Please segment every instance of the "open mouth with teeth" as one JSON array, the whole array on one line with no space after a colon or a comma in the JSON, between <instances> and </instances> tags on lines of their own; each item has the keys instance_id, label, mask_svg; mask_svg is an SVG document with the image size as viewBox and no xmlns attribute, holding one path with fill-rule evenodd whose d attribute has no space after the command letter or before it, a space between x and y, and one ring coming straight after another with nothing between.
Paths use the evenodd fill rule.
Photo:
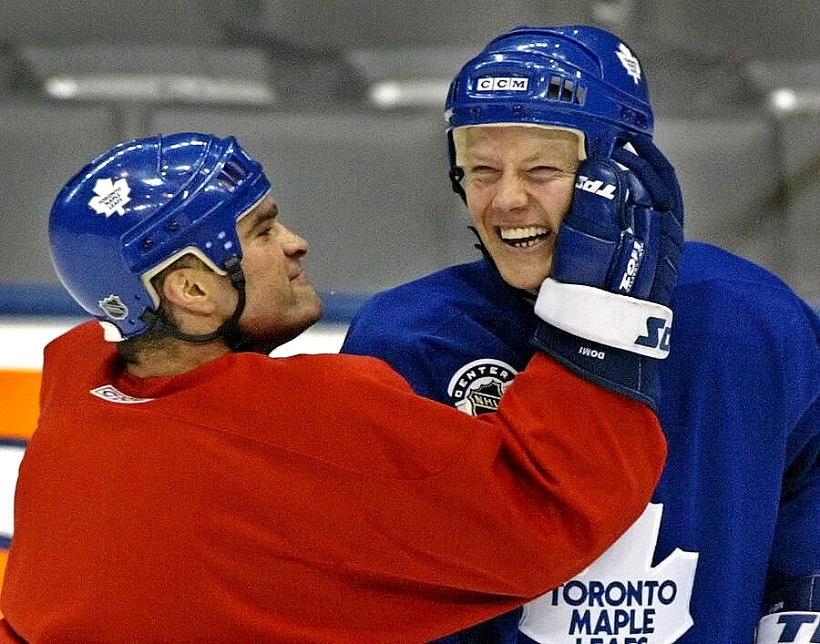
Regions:
<instances>
[{"instance_id":1,"label":"open mouth with teeth","mask_svg":"<svg viewBox=\"0 0 820 644\"><path fill-rule=\"evenodd\" d=\"M498 231L501 238L504 243L515 248L529 248L547 239L550 235L550 229L540 226L526 226L528 227L507 228L503 228Z\"/></svg>"}]
</instances>

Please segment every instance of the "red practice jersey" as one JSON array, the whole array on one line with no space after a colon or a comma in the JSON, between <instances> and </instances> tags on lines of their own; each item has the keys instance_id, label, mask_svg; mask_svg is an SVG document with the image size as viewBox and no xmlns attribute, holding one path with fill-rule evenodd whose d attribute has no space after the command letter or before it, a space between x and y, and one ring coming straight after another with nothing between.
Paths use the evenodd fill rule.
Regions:
<instances>
[{"instance_id":1,"label":"red practice jersey","mask_svg":"<svg viewBox=\"0 0 820 644\"><path fill-rule=\"evenodd\" d=\"M637 519L650 499L665 459L665 442L654 414L643 404L588 383L539 353L508 388L496 413L473 418L443 404L415 396L405 381L380 360L359 356L307 355L276 359L249 353L231 353L180 376L142 379L130 376L96 323L83 324L51 343L45 351L40 419L22 463L15 500L15 528L0 606L10 628L27 642L73 642L424 642L495 616L546 592L585 568Z\"/></svg>"}]
</instances>

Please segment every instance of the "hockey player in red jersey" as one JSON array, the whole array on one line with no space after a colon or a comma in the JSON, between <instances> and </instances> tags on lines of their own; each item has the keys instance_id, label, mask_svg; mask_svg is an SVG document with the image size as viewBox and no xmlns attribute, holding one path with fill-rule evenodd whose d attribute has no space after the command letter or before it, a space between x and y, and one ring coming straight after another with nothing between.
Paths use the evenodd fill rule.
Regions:
<instances>
[{"instance_id":1,"label":"hockey player in red jersey","mask_svg":"<svg viewBox=\"0 0 820 644\"><path fill-rule=\"evenodd\" d=\"M653 357L613 358L605 372L584 371L565 353L556 357L552 330L544 323L532 340L541 349L507 391L497 413L474 418L414 394L404 380L379 359L323 354L270 359L268 353L318 320L322 306L300 263L308 244L283 225L264 170L231 138L183 133L126 142L99 156L72 178L57 197L50 218L51 252L57 272L69 292L96 320L81 324L46 347L39 421L21 466L15 500L15 529L1 599L3 640L35 642L214 641L247 642L426 642L510 610L577 574L619 537L644 510L664 464L665 444L643 379L657 368ZM673 215L656 212L646 223L660 230L677 225ZM656 301L626 297L633 310L658 313ZM563 333L562 352L584 340Z\"/></svg>"}]
</instances>

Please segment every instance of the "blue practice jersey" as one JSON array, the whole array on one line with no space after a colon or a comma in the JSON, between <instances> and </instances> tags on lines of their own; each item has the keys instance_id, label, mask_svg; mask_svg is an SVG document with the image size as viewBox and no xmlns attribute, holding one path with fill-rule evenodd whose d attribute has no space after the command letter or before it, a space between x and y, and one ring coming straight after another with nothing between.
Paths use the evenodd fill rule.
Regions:
<instances>
[{"instance_id":1,"label":"blue practice jersey","mask_svg":"<svg viewBox=\"0 0 820 644\"><path fill-rule=\"evenodd\" d=\"M604 556L578 576L518 611L443 640L449 642L516 642L543 641L560 644L750 644L765 601L766 587L786 577L820 570L820 478L818 474L820 362L820 324L816 314L779 279L756 265L704 243L688 242L676 294L671 356L662 363L660 418L669 440L668 462L652 502L642 517ZM482 260L452 267L377 295L364 305L352 323L342 352L380 356L398 370L419 393L477 415L494 409L508 384L534 354L529 339L537 322L531 304L503 282L491 263Z\"/></svg>"}]
</instances>

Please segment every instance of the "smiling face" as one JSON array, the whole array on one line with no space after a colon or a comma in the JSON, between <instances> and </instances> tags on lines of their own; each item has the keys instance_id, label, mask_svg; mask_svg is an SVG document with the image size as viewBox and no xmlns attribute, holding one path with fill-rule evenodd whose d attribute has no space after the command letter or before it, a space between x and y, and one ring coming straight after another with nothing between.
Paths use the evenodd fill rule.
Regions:
<instances>
[{"instance_id":1,"label":"smiling face","mask_svg":"<svg viewBox=\"0 0 820 644\"><path fill-rule=\"evenodd\" d=\"M507 126L470 126L456 129L453 134L456 151L456 162L464 171L464 187L468 207L479 235L504 280L513 287L535 292L551 271L555 237L572 200L575 175L582 153L579 137L571 131L544 127L511 125Z\"/></svg>"},{"instance_id":2,"label":"smiling face","mask_svg":"<svg viewBox=\"0 0 820 644\"><path fill-rule=\"evenodd\" d=\"M243 252L242 267L246 280L246 304L240 323L242 329L254 342L256 350L266 352L295 337L318 320L322 312L322 303L301 264L301 259L307 253L308 243L283 225L278 218L278 209L272 198L267 196L236 224Z\"/></svg>"}]
</instances>

